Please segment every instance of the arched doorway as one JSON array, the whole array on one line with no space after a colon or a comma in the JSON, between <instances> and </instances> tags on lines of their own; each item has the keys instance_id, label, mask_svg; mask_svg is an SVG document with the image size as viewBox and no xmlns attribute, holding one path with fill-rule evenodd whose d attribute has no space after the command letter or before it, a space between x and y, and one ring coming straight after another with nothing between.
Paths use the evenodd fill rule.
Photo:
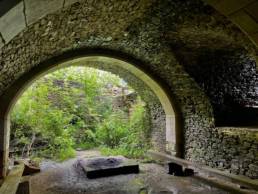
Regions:
<instances>
[{"instance_id":1,"label":"arched doorway","mask_svg":"<svg viewBox=\"0 0 258 194\"><path fill-rule=\"evenodd\" d=\"M178 124L175 120L180 120L176 113L176 108L172 103L171 96L168 95L164 88L160 83L155 80L145 71L139 68L137 61L132 61L110 55L96 54L85 54L79 55L75 54L75 55L57 59L53 59L46 62L32 69L19 78L0 98L2 102L0 106L0 120L1 146L1 161L2 175L5 176L8 166L9 143L10 129L10 113L13 107L20 96L26 88L30 86L31 83L40 77L50 72L60 68L73 65L73 66L104 63L106 67L111 66L117 68L121 68L129 72L142 81L145 85L149 87L159 100L165 113L166 117L166 142L163 143L166 144L166 150L175 155L180 156L182 153L182 139Z\"/></svg>"}]
</instances>

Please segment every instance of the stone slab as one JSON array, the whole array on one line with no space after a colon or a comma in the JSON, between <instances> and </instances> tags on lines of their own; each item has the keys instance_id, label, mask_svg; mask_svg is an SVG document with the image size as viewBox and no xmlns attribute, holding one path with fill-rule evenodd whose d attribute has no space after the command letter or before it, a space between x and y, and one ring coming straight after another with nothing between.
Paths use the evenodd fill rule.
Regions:
<instances>
[{"instance_id":1,"label":"stone slab","mask_svg":"<svg viewBox=\"0 0 258 194\"><path fill-rule=\"evenodd\" d=\"M23 13L24 5L23 7L23 2L20 2L14 7L10 10L4 15L0 18L0 31L3 37L6 42L7 43L20 32L26 27L25 18ZM1 42L0 44L1 46Z\"/></svg>"},{"instance_id":2,"label":"stone slab","mask_svg":"<svg viewBox=\"0 0 258 194\"><path fill-rule=\"evenodd\" d=\"M25 0L25 12L27 20L28 25L32 24L33 23L43 17L48 14L56 11L60 9L62 9L64 1L65 0Z\"/></svg>"},{"instance_id":3,"label":"stone slab","mask_svg":"<svg viewBox=\"0 0 258 194\"><path fill-rule=\"evenodd\" d=\"M118 175L125 174L139 173L139 166L135 161L126 159L127 158L122 157L118 156L120 157L99 157L87 159L84 159L79 162L80 165L83 169L89 179L112 176Z\"/></svg>"}]
</instances>

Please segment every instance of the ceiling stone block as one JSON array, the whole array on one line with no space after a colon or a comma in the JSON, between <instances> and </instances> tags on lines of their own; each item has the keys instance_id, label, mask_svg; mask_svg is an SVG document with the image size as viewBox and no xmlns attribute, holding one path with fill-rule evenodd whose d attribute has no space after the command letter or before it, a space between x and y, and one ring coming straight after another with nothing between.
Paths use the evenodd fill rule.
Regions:
<instances>
[{"instance_id":1,"label":"ceiling stone block","mask_svg":"<svg viewBox=\"0 0 258 194\"><path fill-rule=\"evenodd\" d=\"M243 30L248 33L252 33L251 34L258 32L258 24L249 14L242 10L241 10L229 16L230 19L235 23Z\"/></svg>"},{"instance_id":2,"label":"ceiling stone block","mask_svg":"<svg viewBox=\"0 0 258 194\"><path fill-rule=\"evenodd\" d=\"M10 10L3 16L0 19L0 31L3 37L6 42L7 43L21 31L26 27L25 18L23 12L24 7L22 2L21 2L18 4Z\"/></svg>"},{"instance_id":3,"label":"ceiling stone block","mask_svg":"<svg viewBox=\"0 0 258 194\"><path fill-rule=\"evenodd\" d=\"M28 24L29 25L33 23L39 19L50 13L52 13L63 7L64 0L25 0L25 11Z\"/></svg>"},{"instance_id":4,"label":"ceiling stone block","mask_svg":"<svg viewBox=\"0 0 258 194\"><path fill-rule=\"evenodd\" d=\"M257 24L258 22L258 1L255 2L246 7L245 10L255 21L256 19Z\"/></svg>"},{"instance_id":5,"label":"ceiling stone block","mask_svg":"<svg viewBox=\"0 0 258 194\"><path fill-rule=\"evenodd\" d=\"M253 2L255 2L255 0L222 0L205 0L207 3L211 5L216 9L225 15L229 15L243 8Z\"/></svg>"}]
</instances>

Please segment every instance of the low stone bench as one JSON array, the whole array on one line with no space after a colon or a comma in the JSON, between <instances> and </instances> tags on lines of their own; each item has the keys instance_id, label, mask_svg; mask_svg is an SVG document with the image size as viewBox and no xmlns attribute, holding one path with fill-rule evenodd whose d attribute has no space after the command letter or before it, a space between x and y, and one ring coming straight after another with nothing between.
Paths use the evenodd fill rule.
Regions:
<instances>
[{"instance_id":1,"label":"low stone bench","mask_svg":"<svg viewBox=\"0 0 258 194\"><path fill-rule=\"evenodd\" d=\"M30 176L24 176L26 175L30 175L35 173L40 172L40 169L31 166L25 162L25 163L22 161L18 161L20 162L15 162L15 164L8 174L2 182L2 184L0 187L0 194L30 194L30 187L29 182Z\"/></svg>"},{"instance_id":2,"label":"low stone bench","mask_svg":"<svg viewBox=\"0 0 258 194\"><path fill-rule=\"evenodd\" d=\"M175 175L179 172L180 175L181 168L189 169L193 170L190 174L195 176L198 179L205 182L210 183L216 186L224 189L229 191L229 190L233 189L237 193L242 193L241 189L240 188L247 188L252 189L256 191L258 191L258 179L254 180L247 177L242 176L229 173L229 172L219 170L203 165L198 164L179 158L165 154L150 150L149 149L148 154L148 155L155 159L166 162L168 164L173 164L171 169L170 170L169 174L173 174ZM221 180L223 180L219 182L216 180L211 178L211 179L206 178L203 176L198 175L200 172L205 174L211 177L216 177ZM239 188L237 188L228 184L223 184L223 181L226 182L232 183L239 186ZM173 170L172 168L177 165L182 167L177 167ZM193 173L193 171L199 173Z\"/></svg>"},{"instance_id":3,"label":"low stone bench","mask_svg":"<svg viewBox=\"0 0 258 194\"><path fill-rule=\"evenodd\" d=\"M13 167L9 173L5 178L2 185L1 185L0 189L0 193L3 194L16 194L18 187L20 183L25 166L24 163L19 163Z\"/></svg>"}]
</instances>

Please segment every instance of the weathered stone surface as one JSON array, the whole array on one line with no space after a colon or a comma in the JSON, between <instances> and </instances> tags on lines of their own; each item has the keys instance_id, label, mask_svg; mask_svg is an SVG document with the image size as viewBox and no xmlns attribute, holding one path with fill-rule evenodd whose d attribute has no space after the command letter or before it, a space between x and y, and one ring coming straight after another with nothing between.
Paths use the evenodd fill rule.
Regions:
<instances>
[{"instance_id":1,"label":"weathered stone surface","mask_svg":"<svg viewBox=\"0 0 258 194\"><path fill-rule=\"evenodd\" d=\"M63 0L65 1L64 5L65 7L80 1L81 0Z\"/></svg>"},{"instance_id":2,"label":"weathered stone surface","mask_svg":"<svg viewBox=\"0 0 258 194\"><path fill-rule=\"evenodd\" d=\"M79 163L85 172L88 178L93 179L93 178L97 178L111 176L123 174L126 174L139 173L139 166L135 161L127 159L121 156L122 157L116 156L118 157L101 157L86 159L80 161Z\"/></svg>"},{"instance_id":3,"label":"weathered stone surface","mask_svg":"<svg viewBox=\"0 0 258 194\"><path fill-rule=\"evenodd\" d=\"M0 31L2 35L6 42L8 42L12 39L20 32L25 28L25 18L23 12L24 7L22 2L21 2L18 4L6 13L4 16L0 17ZM0 44L1 46L1 42Z\"/></svg>"},{"instance_id":4,"label":"weathered stone surface","mask_svg":"<svg viewBox=\"0 0 258 194\"><path fill-rule=\"evenodd\" d=\"M32 0L25 0L25 12L28 25L29 25L43 17L48 14L58 10L62 8L64 1L65 0L36 0L38 1Z\"/></svg>"}]
</instances>

